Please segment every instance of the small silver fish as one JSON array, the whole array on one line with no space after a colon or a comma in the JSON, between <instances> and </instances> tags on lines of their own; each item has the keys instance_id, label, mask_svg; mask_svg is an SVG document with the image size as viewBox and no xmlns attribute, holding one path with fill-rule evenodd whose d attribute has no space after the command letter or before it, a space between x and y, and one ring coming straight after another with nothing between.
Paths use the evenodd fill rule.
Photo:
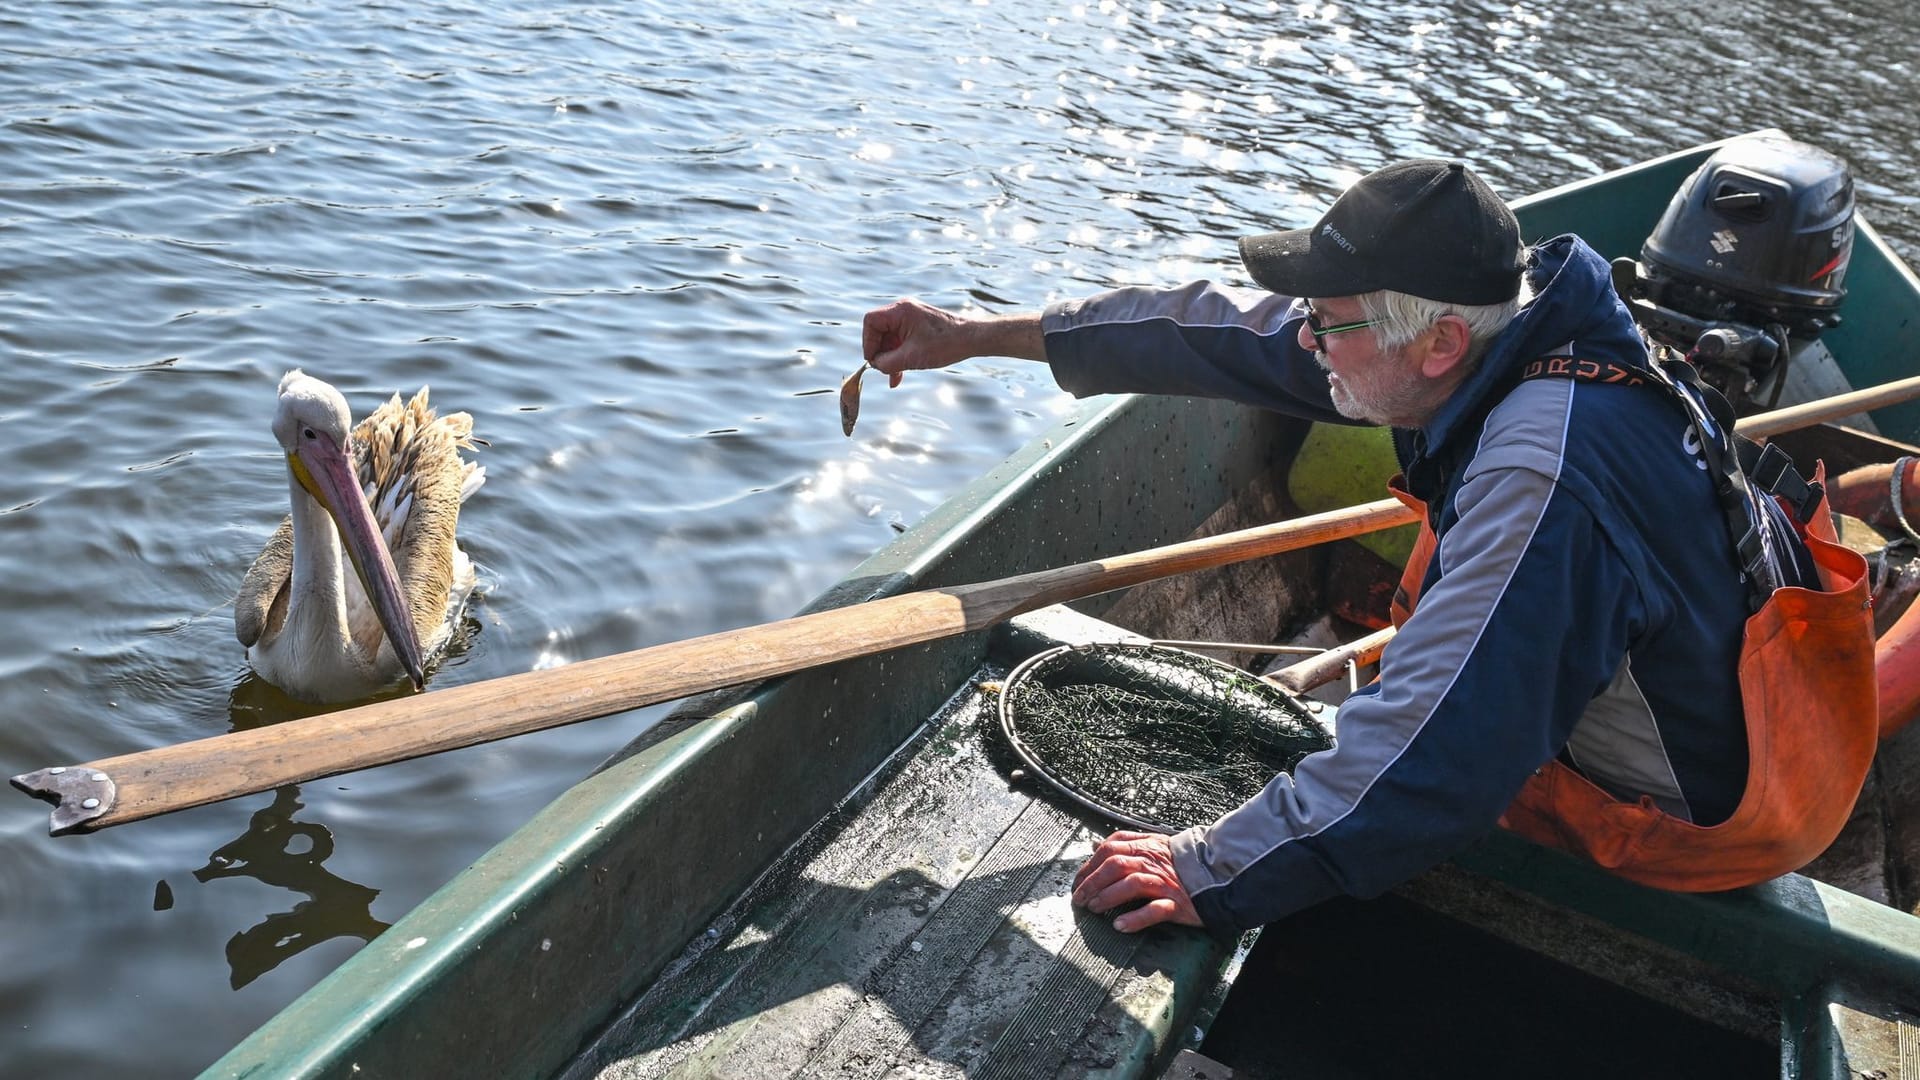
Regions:
<instances>
[{"instance_id":1,"label":"small silver fish","mask_svg":"<svg viewBox=\"0 0 1920 1080\"><path fill-rule=\"evenodd\" d=\"M843 381L840 391L840 408L844 434L850 437L854 429L859 414L861 390L861 378L870 365L864 362Z\"/></svg>"}]
</instances>

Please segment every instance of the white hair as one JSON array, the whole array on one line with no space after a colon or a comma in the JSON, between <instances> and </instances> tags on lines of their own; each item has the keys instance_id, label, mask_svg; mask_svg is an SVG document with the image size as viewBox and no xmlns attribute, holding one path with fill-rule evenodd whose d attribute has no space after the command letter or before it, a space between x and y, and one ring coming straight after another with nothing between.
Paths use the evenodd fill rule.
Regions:
<instances>
[{"instance_id":1,"label":"white hair","mask_svg":"<svg viewBox=\"0 0 1920 1080\"><path fill-rule=\"evenodd\" d=\"M1500 304L1466 305L1437 301L1388 290L1360 294L1356 298L1366 319L1375 322L1374 332L1378 347L1384 351L1404 347L1444 316L1457 315L1465 321L1469 330L1468 364L1476 363L1489 344L1513 319L1530 296L1531 290L1523 278L1521 292L1513 299Z\"/></svg>"}]
</instances>

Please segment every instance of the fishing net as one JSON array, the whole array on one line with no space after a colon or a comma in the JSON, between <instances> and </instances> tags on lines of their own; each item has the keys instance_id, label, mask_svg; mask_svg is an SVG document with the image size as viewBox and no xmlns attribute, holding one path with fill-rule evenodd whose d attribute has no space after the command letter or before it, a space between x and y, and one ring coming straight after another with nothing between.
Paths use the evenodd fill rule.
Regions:
<instances>
[{"instance_id":1,"label":"fishing net","mask_svg":"<svg viewBox=\"0 0 1920 1080\"><path fill-rule=\"evenodd\" d=\"M1330 735L1286 692L1259 677L1205 656L1153 644L1106 643L1058 647L1035 655L1008 674L999 702L1000 725L1011 747L1031 771L1076 802L1116 822L1146 831L1169 833L1214 820L1256 795L1278 772L1289 771L1303 756L1332 746Z\"/></svg>"}]
</instances>

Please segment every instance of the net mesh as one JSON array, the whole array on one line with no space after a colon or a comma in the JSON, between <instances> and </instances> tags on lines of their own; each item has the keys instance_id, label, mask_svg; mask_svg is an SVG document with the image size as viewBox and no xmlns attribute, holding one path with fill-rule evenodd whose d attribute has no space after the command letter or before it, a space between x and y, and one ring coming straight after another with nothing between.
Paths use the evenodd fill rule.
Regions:
<instances>
[{"instance_id":1,"label":"net mesh","mask_svg":"<svg viewBox=\"0 0 1920 1080\"><path fill-rule=\"evenodd\" d=\"M1105 644L1057 649L1036 656L1009 675L1000 703L1001 726L1016 752L1039 775L1083 804L1120 823L1167 833L1214 820L1256 795L1278 772L1289 771L1303 756L1332 746L1332 737L1285 692L1260 678L1213 659L1174 649L1135 644Z\"/></svg>"}]
</instances>

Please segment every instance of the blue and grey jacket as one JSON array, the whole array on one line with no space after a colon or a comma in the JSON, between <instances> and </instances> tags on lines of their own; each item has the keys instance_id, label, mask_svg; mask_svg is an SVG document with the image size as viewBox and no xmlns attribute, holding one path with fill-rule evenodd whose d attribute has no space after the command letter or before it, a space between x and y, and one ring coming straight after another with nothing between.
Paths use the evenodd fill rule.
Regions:
<instances>
[{"instance_id":1,"label":"blue and grey jacket","mask_svg":"<svg viewBox=\"0 0 1920 1080\"><path fill-rule=\"evenodd\" d=\"M1341 705L1336 747L1310 757L1221 821L1174 837L1175 866L1208 927L1225 930L1259 926L1335 894L1373 896L1447 858L1493 826L1531 772L1557 757L1622 799L1650 798L1670 813L1705 826L1729 817L1743 793L1747 756L1737 664L1749 599L1686 412L1661 391L1550 378L1521 381L1521 368L1540 356L1569 356L1646 368L1647 349L1611 285L1608 264L1580 239L1564 235L1534 249L1528 272L1535 294L1430 424L1395 437L1410 491L1427 502L1439 544L1416 610L1385 653L1378 681ZM1049 361L1059 384L1071 393L1148 392L1223 397L1316 420L1336 420L1323 373L1297 340L1299 314L1292 298L1199 283L1169 290L1128 288L1050 307L1042 318Z\"/></svg>"}]
</instances>

